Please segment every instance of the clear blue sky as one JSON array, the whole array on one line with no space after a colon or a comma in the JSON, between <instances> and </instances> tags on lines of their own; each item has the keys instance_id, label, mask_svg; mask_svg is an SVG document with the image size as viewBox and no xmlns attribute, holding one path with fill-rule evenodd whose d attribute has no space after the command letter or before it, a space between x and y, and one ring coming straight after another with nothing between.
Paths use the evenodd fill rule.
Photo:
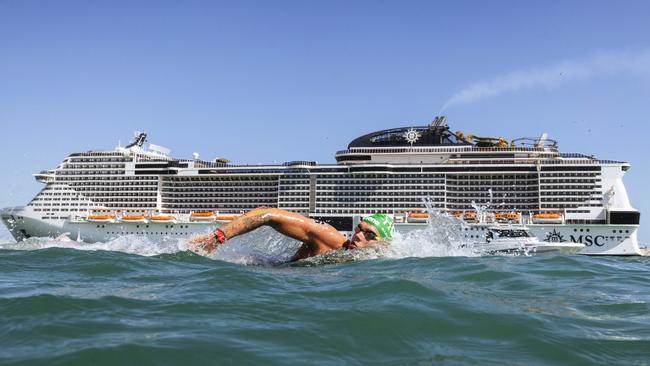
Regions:
<instances>
[{"instance_id":1,"label":"clear blue sky","mask_svg":"<svg viewBox=\"0 0 650 366\"><path fill-rule=\"evenodd\" d=\"M333 154L358 135L382 128L429 123L444 108L453 130L512 138L550 133L564 151L594 154L600 158L627 160L633 165L625 180L633 204L642 211L641 243L650 243L649 141L650 85L650 2L646 1L248 1L0 1L0 117L4 165L0 172L0 206L26 204L40 188L30 174L56 166L69 152L107 148L126 142L136 129L148 131L151 141L172 148L174 156L188 158L195 150L207 159L222 155L238 163L279 162L301 158L333 163Z\"/></svg>"}]
</instances>

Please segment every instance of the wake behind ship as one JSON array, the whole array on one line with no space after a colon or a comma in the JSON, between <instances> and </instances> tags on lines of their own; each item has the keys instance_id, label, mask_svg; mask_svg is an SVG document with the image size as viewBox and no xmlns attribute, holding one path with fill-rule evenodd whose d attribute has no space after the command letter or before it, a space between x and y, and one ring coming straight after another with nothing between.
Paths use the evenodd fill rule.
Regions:
<instances>
[{"instance_id":1,"label":"wake behind ship","mask_svg":"<svg viewBox=\"0 0 650 366\"><path fill-rule=\"evenodd\" d=\"M278 165L235 165L224 159L200 160L197 155L188 160L172 158L169 149L146 142L146 134L140 132L130 145L110 151L94 151L70 154L57 168L34 175L45 186L27 206L3 209L1 218L17 241L32 237L55 237L66 234L77 240L88 242L106 241L121 235L143 235L155 240L171 237L184 237L219 226L246 211L259 206L278 207L330 223L343 232L350 231L363 216L379 212L393 215L397 230L402 232L420 228L426 223L425 199L435 208L467 221L464 237L484 241L493 225L524 225L541 240L554 243L584 243L583 254L618 255L642 255L636 236L641 214L631 206L622 178L631 165L621 161L602 160L583 154L559 152L557 142L546 137L507 140L451 132L445 117L437 117L430 125L398 128L374 132L354 139L345 150L336 152L336 164L319 164L313 161L293 161Z\"/></svg>"}]
</instances>

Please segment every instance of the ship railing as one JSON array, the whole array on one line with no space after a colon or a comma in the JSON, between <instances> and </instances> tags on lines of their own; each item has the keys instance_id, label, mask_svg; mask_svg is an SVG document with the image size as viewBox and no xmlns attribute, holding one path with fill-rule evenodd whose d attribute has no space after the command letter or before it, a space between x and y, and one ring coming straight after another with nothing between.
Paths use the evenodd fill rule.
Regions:
<instances>
[{"instance_id":1,"label":"ship railing","mask_svg":"<svg viewBox=\"0 0 650 366\"><path fill-rule=\"evenodd\" d=\"M355 148L336 151L336 155L339 155L355 153L362 153L366 154L371 153L379 153L383 154L390 153L419 153L423 152L436 153L456 153L479 152L528 152L551 153L556 153L559 151L554 148L537 148L515 147L478 147L450 148L442 147L438 148L424 147L404 147L400 148L388 147L377 147L373 148Z\"/></svg>"},{"instance_id":2,"label":"ship railing","mask_svg":"<svg viewBox=\"0 0 650 366\"><path fill-rule=\"evenodd\" d=\"M611 160L597 160L587 159L578 161L564 160L559 159L555 160L545 159L541 160L533 159L528 160L516 159L500 160L488 159L449 159L446 163L433 165L437 166L460 165L528 165L541 164L548 165L552 164L573 165L583 165L588 164L592 165L613 164L626 164L628 162ZM237 174L278 174L288 172L292 168L281 165L273 165L269 164L261 165L254 164L233 165L229 164L225 166L221 163L201 162L198 166L195 161L194 168L203 168L214 169L220 173ZM396 166L409 165L416 165L414 164L386 163L377 162L371 165L392 165ZM296 172L301 173L308 172L308 167L296 169ZM314 167L333 166L339 167L342 165L332 164L322 164ZM238 170L238 168L244 169L249 168L257 170ZM188 161L186 160L179 160L182 162ZM263 170L257 168L268 168ZM419 165L427 165L425 164L416 164Z\"/></svg>"},{"instance_id":3,"label":"ship railing","mask_svg":"<svg viewBox=\"0 0 650 366\"><path fill-rule=\"evenodd\" d=\"M102 151L104 152L96 151L87 151L89 152L76 153L70 154L69 157L87 157L91 156L98 157L120 157L124 156L124 153L115 151L110 152Z\"/></svg>"},{"instance_id":4,"label":"ship railing","mask_svg":"<svg viewBox=\"0 0 650 366\"><path fill-rule=\"evenodd\" d=\"M614 164L627 164L627 162L611 160L584 160L578 161L556 160L538 160L530 161L508 160L457 160L455 159L439 165L532 165L536 164L547 165L591 165Z\"/></svg>"}]
</instances>

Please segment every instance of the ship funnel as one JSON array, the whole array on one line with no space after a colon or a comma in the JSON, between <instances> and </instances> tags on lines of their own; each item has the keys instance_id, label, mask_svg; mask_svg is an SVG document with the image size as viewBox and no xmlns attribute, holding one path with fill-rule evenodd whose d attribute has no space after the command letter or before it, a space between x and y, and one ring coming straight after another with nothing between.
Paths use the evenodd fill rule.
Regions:
<instances>
[{"instance_id":1,"label":"ship funnel","mask_svg":"<svg viewBox=\"0 0 650 366\"><path fill-rule=\"evenodd\" d=\"M546 142L548 137L548 133L545 132L539 137L535 144L535 147L540 148L544 148Z\"/></svg>"},{"instance_id":2,"label":"ship funnel","mask_svg":"<svg viewBox=\"0 0 650 366\"><path fill-rule=\"evenodd\" d=\"M139 147L143 146L146 140L147 134L142 132L136 132L136 136L134 138L125 148L128 149L135 146Z\"/></svg>"}]
</instances>

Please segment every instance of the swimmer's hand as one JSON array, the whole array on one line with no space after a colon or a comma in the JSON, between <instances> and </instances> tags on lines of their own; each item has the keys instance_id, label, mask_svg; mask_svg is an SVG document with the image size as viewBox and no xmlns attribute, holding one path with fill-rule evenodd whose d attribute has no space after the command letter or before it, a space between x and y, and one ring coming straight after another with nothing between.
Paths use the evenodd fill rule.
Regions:
<instances>
[{"instance_id":1,"label":"swimmer's hand","mask_svg":"<svg viewBox=\"0 0 650 366\"><path fill-rule=\"evenodd\" d=\"M205 256L211 254L216 250L218 246L224 243L226 239L224 233L219 228L214 232L209 234L196 236L190 239L187 244L188 245L188 249L199 255Z\"/></svg>"}]
</instances>

